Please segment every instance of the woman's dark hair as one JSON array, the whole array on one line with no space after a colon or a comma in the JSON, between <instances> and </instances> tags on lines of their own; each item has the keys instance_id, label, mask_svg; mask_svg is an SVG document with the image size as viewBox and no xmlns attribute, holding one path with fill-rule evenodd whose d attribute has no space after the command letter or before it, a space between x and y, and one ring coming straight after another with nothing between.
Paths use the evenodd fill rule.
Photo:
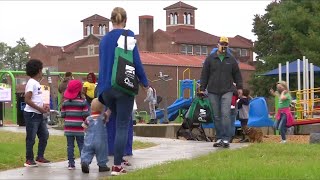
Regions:
<instances>
[{"instance_id":1,"label":"woman's dark hair","mask_svg":"<svg viewBox=\"0 0 320 180\"><path fill-rule=\"evenodd\" d=\"M92 82L95 83L96 83L96 77L94 73L93 72L89 72L91 73L88 73L87 78L87 80L89 76L92 78Z\"/></svg>"},{"instance_id":2,"label":"woman's dark hair","mask_svg":"<svg viewBox=\"0 0 320 180\"><path fill-rule=\"evenodd\" d=\"M43 68L43 64L40 60L36 59L31 59L27 62L26 67L26 74L31 77L35 77Z\"/></svg>"}]
</instances>

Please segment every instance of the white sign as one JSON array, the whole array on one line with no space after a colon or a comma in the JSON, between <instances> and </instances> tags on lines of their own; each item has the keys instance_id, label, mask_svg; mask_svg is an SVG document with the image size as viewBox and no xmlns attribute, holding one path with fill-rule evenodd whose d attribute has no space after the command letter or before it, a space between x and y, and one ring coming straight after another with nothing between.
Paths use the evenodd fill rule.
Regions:
<instances>
[{"instance_id":1,"label":"white sign","mask_svg":"<svg viewBox=\"0 0 320 180\"><path fill-rule=\"evenodd\" d=\"M0 102L4 102L11 101L11 88L6 88L0 87Z\"/></svg>"},{"instance_id":2,"label":"white sign","mask_svg":"<svg viewBox=\"0 0 320 180\"><path fill-rule=\"evenodd\" d=\"M41 86L43 100L44 104L45 104L49 105L50 103L50 87L49 86L41 85L42 87Z\"/></svg>"}]
</instances>

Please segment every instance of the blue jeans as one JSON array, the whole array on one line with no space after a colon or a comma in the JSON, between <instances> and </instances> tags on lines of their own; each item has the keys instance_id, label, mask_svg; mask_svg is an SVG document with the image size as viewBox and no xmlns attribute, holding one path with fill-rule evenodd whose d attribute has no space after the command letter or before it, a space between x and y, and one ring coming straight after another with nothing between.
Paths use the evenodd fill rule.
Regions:
<instances>
[{"instance_id":1,"label":"blue jeans","mask_svg":"<svg viewBox=\"0 0 320 180\"><path fill-rule=\"evenodd\" d=\"M281 138L282 140L286 140L286 133L287 129L286 125L287 121L287 117L285 113L281 113L280 118L280 120L276 121L275 124L275 129L280 131Z\"/></svg>"},{"instance_id":2,"label":"blue jeans","mask_svg":"<svg viewBox=\"0 0 320 180\"><path fill-rule=\"evenodd\" d=\"M115 114L116 118L116 131L114 147L114 165L121 165L122 160L124 155L124 153L128 138L128 133L130 122L132 121L131 117L133 108L134 100L134 96L131 96L119 91L114 89L111 89L104 92L103 91L102 98L103 100L105 105L110 108L113 114Z\"/></svg>"},{"instance_id":3,"label":"blue jeans","mask_svg":"<svg viewBox=\"0 0 320 180\"><path fill-rule=\"evenodd\" d=\"M84 136L66 136L67 140L67 152L69 163L70 165L74 165L75 164L74 151L74 142L76 139L77 143L79 150L81 156L82 147L83 149L84 140Z\"/></svg>"},{"instance_id":4,"label":"blue jeans","mask_svg":"<svg viewBox=\"0 0 320 180\"><path fill-rule=\"evenodd\" d=\"M208 93L208 96L212 104L213 111L214 115L214 124L216 132L216 139L220 139L226 141L230 141L231 139L231 133L230 133L232 128L230 114L231 116L231 102L233 93L232 92L228 92L226 93L221 95Z\"/></svg>"},{"instance_id":5,"label":"blue jeans","mask_svg":"<svg viewBox=\"0 0 320 180\"><path fill-rule=\"evenodd\" d=\"M40 158L44 157L44 153L47 145L47 141L49 137L49 133L47 127L46 121L44 119L42 114L39 114L31 112L24 112L24 117L26 124L26 159L29 160L34 160L33 145L34 147L36 135L38 136L39 141L37 158L39 157Z\"/></svg>"},{"instance_id":6,"label":"blue jeans","mask_svg":"<svg viewBox=\"0 0 320 180\"><path fill-rule=\"evenodd\" d=\"M104 120L100 117L95 120L93 120L91 116L88 117L89 123L84 139L84 145L81 154L81 163L90 164L91 164L93 158L96 154L97 164L100 167L105 167L107 166L108 158L108 150L106 141L107 137L107 133L105 125Z\"/></svg>"}]
</instances>

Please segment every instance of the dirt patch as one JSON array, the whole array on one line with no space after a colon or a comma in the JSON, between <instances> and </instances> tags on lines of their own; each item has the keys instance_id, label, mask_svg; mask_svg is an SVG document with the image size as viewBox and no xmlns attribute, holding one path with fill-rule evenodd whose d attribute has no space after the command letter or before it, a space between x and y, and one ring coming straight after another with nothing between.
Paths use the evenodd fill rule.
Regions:
<instances>
[{"instance_id":1,"label":"dirt patch","mask_svg":"<svg viewBox=\"0 0 320 180\"><path fill-rule=\"evenodd\" d=\"M309 140L310 136L308 135L288 135L286 136L287 138L287 142L290 143L307 144L309 143ZM266 135L263 139L264 142L276 142L276 143L281 141L280 135Z\"/></svg>"}]
</instances>

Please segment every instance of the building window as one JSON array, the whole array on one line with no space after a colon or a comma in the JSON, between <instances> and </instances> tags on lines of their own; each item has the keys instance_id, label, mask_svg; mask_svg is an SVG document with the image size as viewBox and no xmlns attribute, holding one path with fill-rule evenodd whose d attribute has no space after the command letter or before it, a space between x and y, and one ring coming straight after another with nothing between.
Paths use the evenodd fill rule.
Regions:
<instances>
[{"instance_id":1,"label":"building window","mask_svg":"<svg viewBox=\"0 0 320 180\"><path fill-rule=\"evenodd\" d=\"M186 20L187 23L185 24L191 24L191 14L190 12L187 16L187 22Z\"/></svg>"},{"instance_id":2,"label":"building window","mask_svg":"<svg viewBox=\"0 0 320 180\"><path fill-rule=\"evenodd\" d=\"M201 55L201 46L200 45L196 45L194 48L194 51L196 55Z\"/></svg>"},{"instance_id":3,"label":"building window","mask_svg":"<svg viewBox=\"0 0 320 180\"><path fill-rule=\"evenodd\" d=\"M193 45L188 45L187 48L187 54L193 54Z\"/></svg>"},{"instance_id":4,"label":"building window","mask_svg":"<svg viewBox=\"0 0 320 180\"><path fill-rule=\"evenodd\" d=\"M99 35L103 35L103 27L100 23L99 26Z\"/></svg>"},{"instance_id":5,"label":"building window","mask_svg":"<svg viewBox=\"0 0 320 180\"><path fill-rule=\"evenodd\" d=\"M90 35L90 29L91 29L89 25L87 25L86 28L86 34L87 36Z\"/></svg>"},{"instance_id":6,"label":"building window","mask_svg":"<svg viewBox=\"0 0 320 180\"><path fill-rule=\"evenodd\" d=\"M95 54L94 49L95 48L94 45L88 45L88 55L91 56L89 55L94 55Z\"/></svg>"},{"instance_id":7,"label":"building window","mask_svg":"<svg viewBox=\"0 0 320 180\"><path fill-rule=\"evenodd\" d=\"M106 33L106 25L104 23L103 28L103 30L102 31L104 36Z\"/></svg>"},{"instance_id":8,"label":"building window","mask_svg":"<svg viewBox=\"0 0 320 180\"><path fill-rule=\"evenodd\" d=\"M240 51L240 55L241 57L248 56L248 52L247 49L241 49Z\"/></svg>"},{"instance_id":9,"label":"building window","mask_svg":"<svg viewBox=\"0 0 320 180\"><path fill-rule=\"evenodd\" d=\"M91 23L90 28L90 34L93 34L93 29L94 27Z\"/></svg>"},{"instance_id":10,"label":"building window","mask_svg":"<svg viewBox=\"0 0 320 180\"><path fill-rule=\"evenodd\" d=\"M169 17L170 19L170 25L172 25L174 23L173 14L171 12Z\"/></svg>"},{"instance_id":11,"label":"building window","mask_svg":"<svg viewBox=\"0 0 320 180\"><path fill-rule=\"evenodd\" d=\"M187 54L187 45L183 44L181 46L181 51L180 49L181 54Z\"/></svg>"},{"instance_id":12,"label":"building window","mask_svg":"<svg viewBox=\"0 0 320 180\"><path fill-rule=\"evenodd\" d=\"M178 16L176 12L174 15L174 23L172 24L178 24Z\"/></svg>"},{"instance_id":13,"label":"building window","mask_svg":"<svg viewBox=\"0 0 320 180\"><path fill-rule=\"evenodd\" d=\"M208 54L208 50L207 46L201 46L201 54L203 55L207 55Z\"/></svg>"},{"instance_id":14,"label":"building window","mask_svg":"<svg viewBox=\"0 0 320 180\"><path fill-rule=\"evenodd\" d=\"M187 24L187 13L185 13L183 14L184 24Z\"/></svg>"}]
</instances>

